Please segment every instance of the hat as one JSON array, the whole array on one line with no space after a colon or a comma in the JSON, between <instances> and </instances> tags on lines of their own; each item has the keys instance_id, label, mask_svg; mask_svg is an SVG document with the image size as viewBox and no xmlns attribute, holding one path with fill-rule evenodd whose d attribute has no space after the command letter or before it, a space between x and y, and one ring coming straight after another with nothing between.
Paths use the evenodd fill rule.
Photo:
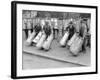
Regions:
<instances>
[{"instance_id":1,"label":"hat","mask_svg":"<svg viewBox=\"0 0 100 80\"><path fill-rule=\"evenodd\" d=\"M88 20L87 19L83 19L79 22L84 23Z\"/></svg>"},{"instance_id":2,"label":"hat","mask_svg":"<svg viewBox=\"0 0 100 80\"><path fill-rule=\"evenodd\" d=\"M69 24L73 24L72 20L71 22L70 20Z\"/></svg>"}]
</instances>

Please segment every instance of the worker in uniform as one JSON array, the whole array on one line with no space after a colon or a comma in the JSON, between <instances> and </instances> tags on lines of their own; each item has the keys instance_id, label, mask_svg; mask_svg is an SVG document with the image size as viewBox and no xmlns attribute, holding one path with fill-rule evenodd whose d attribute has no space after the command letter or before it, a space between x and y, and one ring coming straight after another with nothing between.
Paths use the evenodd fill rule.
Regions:
<instances>
[{"instance_id":1,"label":"worker in uniform","mask_svg":"<svg viewBox=\"0 0 100 80\"><path fill-rule=\"evenodd\" d=\"M28 36L33 32L33 28L32 21L31 19L28 19L27 26L28 32Z\"/></svg>"},{"instance_id":2,"label":"worker in uniform","mask_svg":"<svg viewBox=\"0 0 100 80\"><path fill-rule=\"evenodd\" d=\"M28 33L27 26L27 19L23 19L23 23L22 27L23 25L23 30L25 33L25 39L29 38L28 37Z\"/></svg>"},{"instance_id":3,"label":"worker in uniform","mask_svg":"<svg viewBox=\"0 0 100 80\"><path fill-rule=\"evenodd\" d=\"M39 24L41 23L37 23L34 27L33 31L34 29L36 33L36 36L42 29L41 25Z\"/></svg>"},{"instance_id":4,"label":"worker in uniform","mask_svg":"<svg viewBox=\"0 0 100 80\"><path fill-rule=\"evenodd\" d=\"M86 20L84 18L81 22L79 35L80 36L83 38L82 50L80 51L86 51L86 41L87 29Z\"/></svg>"},{"instance_id":5,"label":"worker in uniform","mask_svg":"<svg viewBox=\"0 0 100 80\"><path fill-rule=\"evenodd\" d=\"M74 34L75 32L75 27L72 21L70 21L68 27L66 27L66 31L70 32L69 33L69 35L68 39L69 41Z\"/></svg>"},{"instance_id":6,"label":"worker in uniform","mask_svg":"<svg viewBox=\"0 0 100 80\"><path fill-rule=\"evenodd\" d=\"M87 21L88 30L87 28L87 46L91 47L91 34L90 30L91 20L89 18Z\"/></svg>"},{"instance_id":7,"label":"worker in uniform","mask_svg":"<svg viewBox=\"0 0 100 80\"><path fill-rule=\"evenodd\" d=\"M50 27L49 22L45 22L45 24L43 28L44 33L46 34L46 39L51 33L51 25Z\"/></svg>"},{"instance_id":8,"label":"worker in uniform","mask_svg":"<svg viewBox=\"0 0 100 80\"><path fill-rule=\"evenodd\" d=\"M54 19L54 26L53 27L54 39L57 39L59 31L57 21L57 19Z\"/></svg>"}]
</instances>

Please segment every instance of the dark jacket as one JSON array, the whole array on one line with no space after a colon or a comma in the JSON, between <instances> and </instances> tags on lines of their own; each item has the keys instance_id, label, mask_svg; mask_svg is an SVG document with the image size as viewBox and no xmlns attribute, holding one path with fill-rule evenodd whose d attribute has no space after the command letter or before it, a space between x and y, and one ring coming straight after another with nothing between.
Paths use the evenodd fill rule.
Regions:
<instances>
[{"instance_id":1,"label":"dark jacket","mask_svg":"<svg viewBox=\"0 0 100 80\"><path fill-rule=\"evenodd\" d=\"M87 32L87 25L84 23L82 23L80 27L80 35L81 37L85 37L85 36Z\"/></svg>"},{"instance_id":2,"label":"dark jacket","mask_svg":"<svg viewBox=\"0 0 100 80\"><path fill-rule=\"evenodd\" d=\"M43 29L46 35L49 36L51 33L51 27L48 25L44 25Z\"/></svg>"},{"instance_id":3,"label":"dark jacket","mask_svg":"<svg viewBox=\"0 0 100 80\"><path fill-rule=\"evenodd\" d=\"M69 36L68 39L69 41L75 32L75 28L72 24L70 25L65 29L69 32Z\"/></svg>"},{"instance_id":4,"label":"dark jacket","mask_svg":"<svg viewBox=\"0 0 100 80\"><path fill-rule=\"evenodd\" d=\"M36 33L39 33L42 29L41 25L35 25L34 29Z\"/></svg>"}]
</instances>

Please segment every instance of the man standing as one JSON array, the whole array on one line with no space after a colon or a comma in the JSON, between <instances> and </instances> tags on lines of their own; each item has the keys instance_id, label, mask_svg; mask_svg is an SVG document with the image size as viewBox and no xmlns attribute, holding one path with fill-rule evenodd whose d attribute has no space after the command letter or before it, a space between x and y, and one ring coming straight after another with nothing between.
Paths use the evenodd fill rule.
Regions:
<instances>
[{"instance_id":1,"label":"man standing","mask_svg":"<svg viewBox=\"0 0 100 80\"><path fill-rule=\"evenodd\" d=\"M87 29L86 20L84 18L81 22L80 29L80 34L79 34L83 39L82 51L86 51L86 39Z\"/></svg>"},{"instance_id":2,"label":"man standing","mask_svg":"<svg viewBox=\"0 0 100 80\"><path fill-rule=\"evenodd\" d=\"M74 34L75 32L75 27L72 21L68 24L70 25L66 28L66 31L69 31L69 35L68 39L69 41Z\"/></svg>"},{"instance_id":3,"label":"man standing","mask_svg":"<svg viewBox=\"0 0 100 80\"><path fill-rule=\"evenodd\" d=\"M28 32L28 36L32 33L33 27L32 23L32 19L28 19L27 26Z\"/></svg>"},{"instance_id":4,"label":"man standing","mask_svg":"<svg viewBox=\"0 0 100 80\"><path fill-rule=\"evenodd\" d=\"M22 24L23 28L24 33L25 31L25 37L26 35L25 39L29 38L28 37L28 33L27 26L27 19L24 18L23 21L23 26Z\"/></svg>"},{"instance_id":5,"label":"man standing","mask_svg":"<svg viewBox=\"0 0 100 80\"><path fill-rule=\"evenodd\" d=\"M57 19L54 19L54 24L53 29L54 35L54 39L57 39L59 31L57 21Z\"/></svg>"},{"instance_id":6,"label":"man standing","mask_svg":"<svg viewBox=\"0 0 100 80\"><path fill-rule=\"evenodd\" d=\"M34 29L36 33L36 36L42 29L41 25L39 24L41 23L37 23L34 27L33 31Z\"/></svg>"},{"instance_id":7,"label":"man standing","mask_svg":"<svg viewBox=\"0 0 100 80\"><path fill-rule=\"evenodd\" d=\"M46 39L49 35L50 37L51 31L51 25L50 27L49 22L45 22L45 24L43 28L44 31L46 35Z\"/></svg>"}]
</instances>

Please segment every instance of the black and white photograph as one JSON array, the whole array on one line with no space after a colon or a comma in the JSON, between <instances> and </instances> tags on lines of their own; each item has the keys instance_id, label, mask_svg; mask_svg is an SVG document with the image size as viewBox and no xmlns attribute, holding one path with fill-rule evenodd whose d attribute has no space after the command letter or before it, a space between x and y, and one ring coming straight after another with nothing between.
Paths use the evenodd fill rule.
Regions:
<instances>
[{"instance_id":1,"label":"black and white photograph","mask_svg":"<svg viewBox=\"0 0 100 80\"><path fill-rule=\"evenodd\" d=\"M26 1L26 3L15 2L16 9L15 13L12 13L18 15L14 18L16 19L13 25L16 26L16 30L14 30L17 36L16 37L16 51L17 51L15 56L16 58L16 70L14 69L17 73L15 77L19 77L32 76L34 77L50 75L71 74L71 75L75 74L88 73L96 73L96 54L97 56L96 49L96 31L97 27L96 22L96 7L94 6L90 6L85 7L81 6L80 7L73 5L75 6L67 6L69 5L64 6L59 4L57 6L48 4L48 5L40 3L33 3L32 5L31 1L29 5Z\"/></svg>"},{"instance_id":2,"label":"black and white photograph","mask_svg":"<svg viewBox=\"0 0 100 80\"><path fill-rule=\"evenodd\" d=\"M22 51L23 61L23 69L34 69L45 68L70 67L77 67L86 66L90 66L91 60L90 62L91 40L91 34L90 30L91 26L90 27L91 21L91 14L87 13L83 13L65 12L59 12L41 11L27 10L23 10L22 13L23 18L22 22L23 22L22 28L23 26L22 37L23 47Z\"/></svg>"}]
</instances>

